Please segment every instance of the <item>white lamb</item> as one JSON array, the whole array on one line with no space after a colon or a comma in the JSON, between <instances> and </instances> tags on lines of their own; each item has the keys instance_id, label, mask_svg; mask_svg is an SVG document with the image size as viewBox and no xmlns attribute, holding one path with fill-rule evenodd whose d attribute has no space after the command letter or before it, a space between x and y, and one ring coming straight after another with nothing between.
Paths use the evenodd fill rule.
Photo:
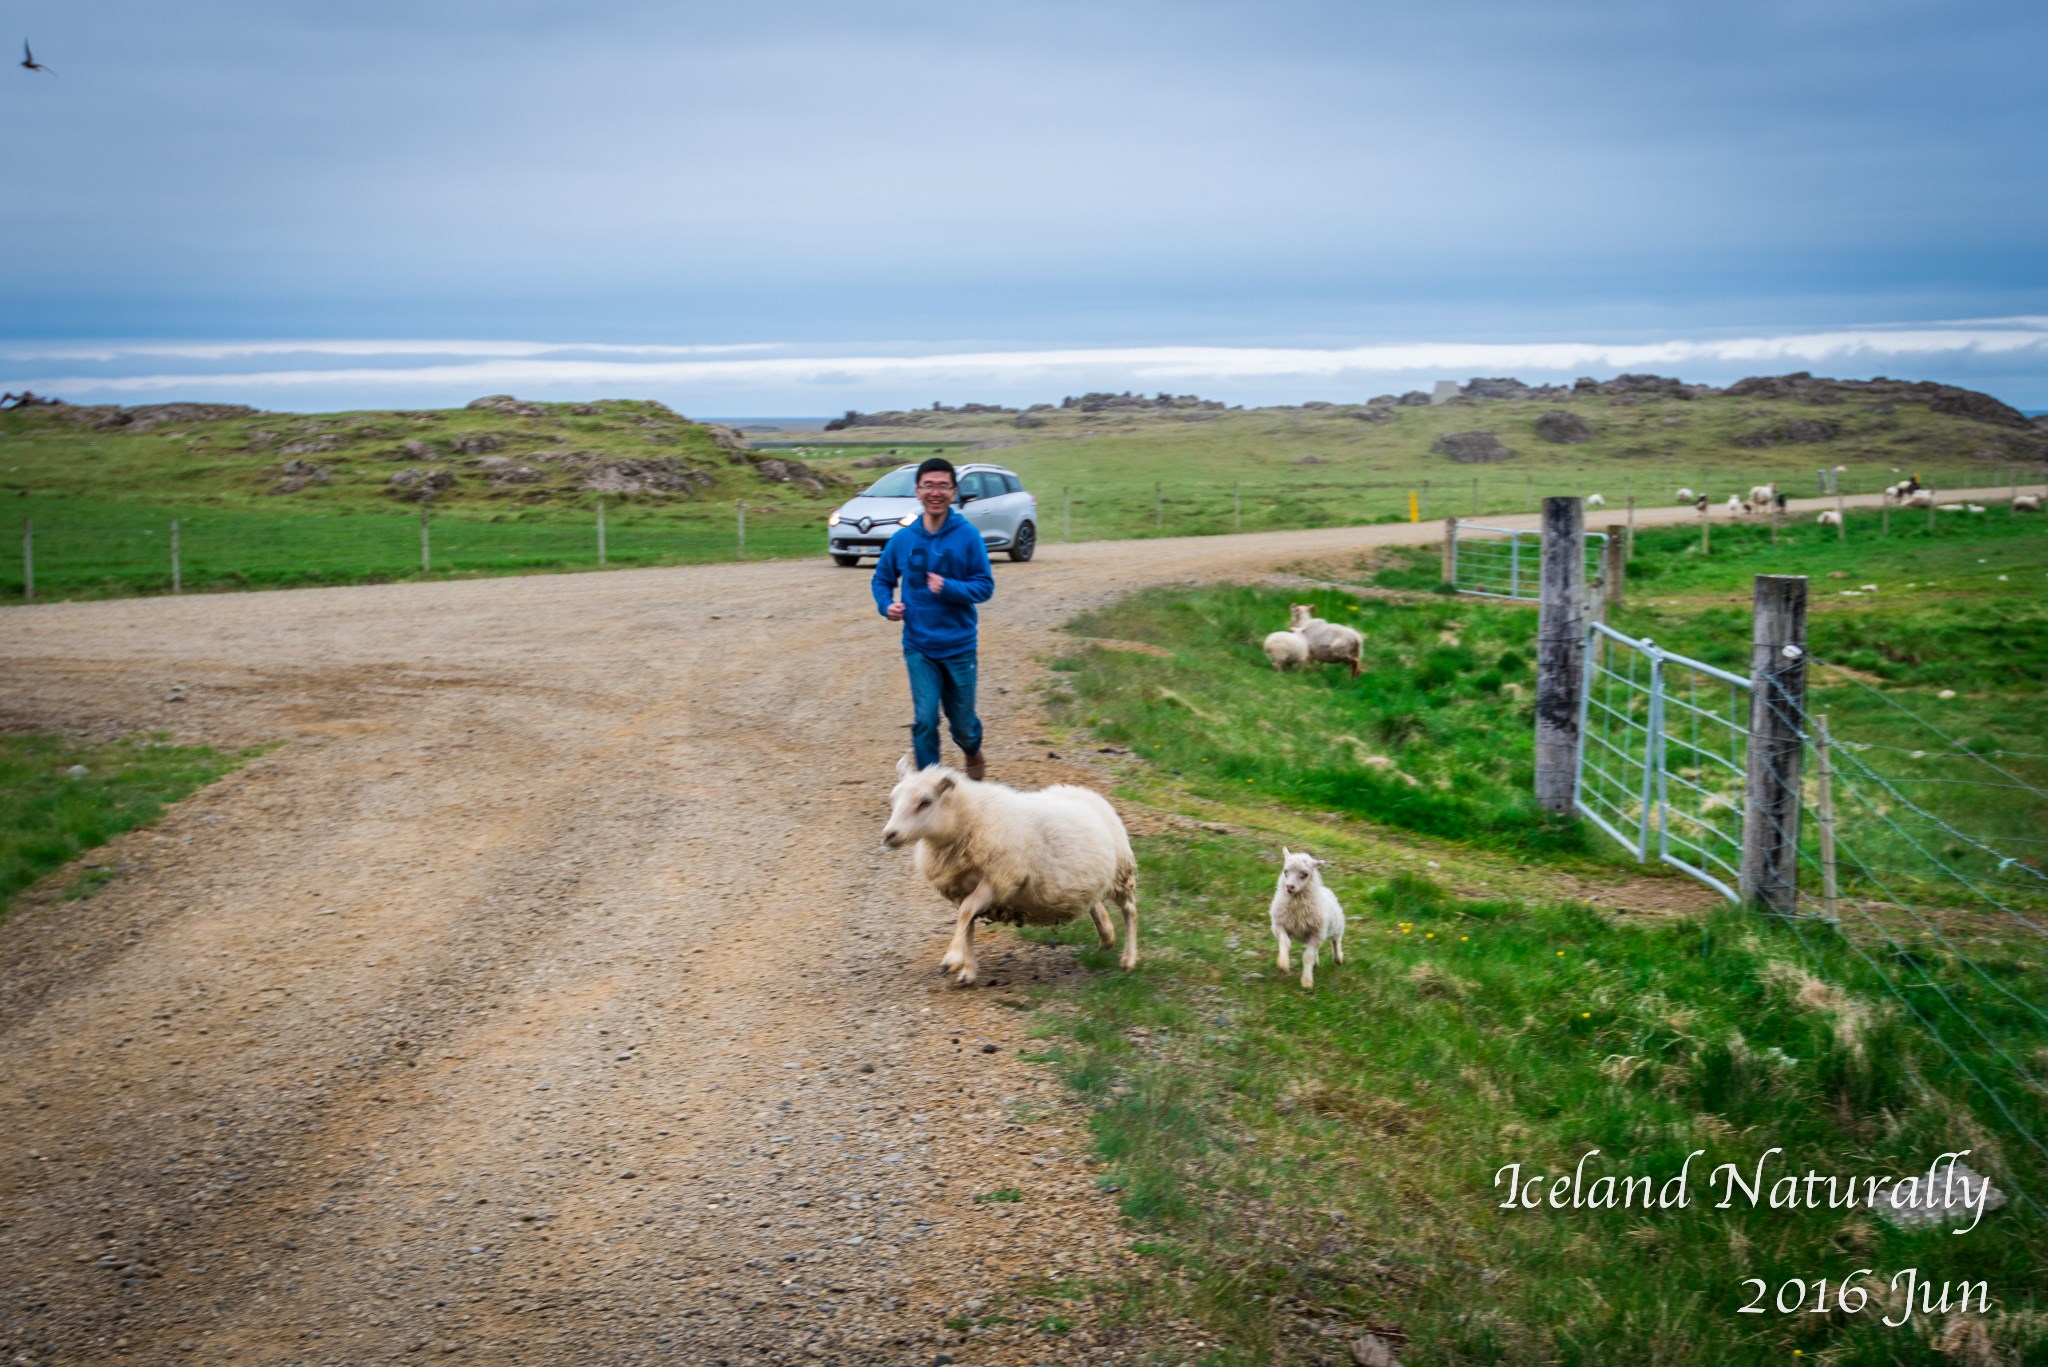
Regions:
<instances>
[{"instance_id":1,"label":"white lamb","mask_svg":"<svg viewBox=\"0 0 2048 1367\"><path fill-rule=\"evenodd\" d=\"M1606 505L1605 497L1598 493L1593 493L1585 497L1585 506L1589 508L1600 508Z\"/></svg>"},{"instance_id":2,"label":"white lamb","mask_svg":"<svg viewBox=\"0 0 2048 1367\"><path fill-rule=\"evenodd\" d=\"M1841 513L1835 510L1824 510L1818 514L1817 521L1819 525L1828 526L1839 526L1843 523Z\"/></svg>"},{"instance_id":3,"label":"white lamb","mask_svg":"<svg viewBox=\"0 0 2048 1367\"><path fill-rule=\"evenodd\" d=\"M1312 989L1321 943L1330 942L1337 963L1343 963L1342 939L1345 931L1345 917L1338 899L1322 882L1318 870L1325 862L1306 852L1292 852L1283 847L1283 866L1270 909L1271 924L1278 944L1277 963L1282 972L1290 971L1290 939L1302 943L1302 987Z\"/></svg>"},{"instance_id":4,"label":"white lamb","mask_svg":"<svg viewBox=\"0 0 2048 1367\"><path fill-rule=\"evenodd\" d=\"M1747 501L1753 505L1764 506L1774 503L1778 487L1774 484L1752 486L1748 493Z\"/></svg>"},{"instance_id":5,"label":"white lamb","mask_svg":"<svg viewBox=\"0 0 2048 1367\"><path fill-rule=\"evenodd\" d=\"M1676 492L1677 501L1681 504L1688 504L1693 502L1697 496L1690 487L1681 487Z\"/></svg>"},{"instance_id":6,"label":"white lamb","mask_svg":"<svg viewBox=\"0 0 2048 1367\"><path fill-rule=\"evenodd\" d=\"M890 849L915 841L917 869L958 910L954 936L939 969L956 972L957 986L973 986L979 972L973 949L973 924L977 918L1020 925L1059 925L1085 914L1092 919L1104 948L1116 940L1105 902L1114 900L1121 912L1125 940L1120 963L1127 971L1138 965L1136 863L1124 825L1112 806L1096 792L1072 784L1023 793L998 783L976 781L938 764L918 771L907 756L899 760L883 842Z\"/></svg>"},{"instance_id":7,"label":"white lamb","mask_svg":"<svg viewBox=\"0 0 2048 1367\"><path fill-rule=\"evenodd\" d=\"M1903 496L1903 503L1907 506L1919 508L1935 507L1935 495L1932 490L1922 488L1913 491Z\"/></svg>"},{"instance_id":8,"label":"white lamb","mask_svg":"<svg viewBox=\"0 0 2048 1367\"><path fill-rule=\"evenodd\" d=\"M1361 668L1363 644L1362 635L1356 630L1315 617L1311 605L1291 604L1291 630L1305 637L1312 660L1349 664L1351 678L1357 678Z\"/></svg>"},{"instance_id":9,"label":"white lamb","mask_svg":"<svg viewBox=\"0 0 2048 1367\"><path fill-rule=\"evenodd\" d=\"M1732 494L1728 497L1725 506L1726 510L1731 516L1740 515L1746 510L1744 502L1739 496Z\"/></svg>"},{"instance_id":10,"label":"white lamb","mask_svg":"<svg viewBox=\"0 0 2048 1367\"><path fill-rule=\"evenodd\" d=\"M1988 510L1986 505L1969 504L1965 506L1967 511L1974 514L1983 514Z\"/></svg>"},{"instance_id":11,"label":"white lamb","mask_svg":"<svg viewBox=\"0 0 2048 1367\"><path fill-rule=\"evenodd\" d=\"M1263 649L1276 671L1282 671L1291 666L1308 664L1311 658L1308 640L1298 632L1291 630L1274 631L1266 636L1263 643Z\"/></svg>"},{"instance_id":12,"label":"white lamb","mask_svg":"<svg viewBox=\"0 0 2048 1367\"><path fill-rule=\"evenodd\" d=\"M2042 495L2022 494L2014 498L2011 505L2011 510L2015 513L2025 512L2038 513L2042 511L2043 499Z\"/></svg>"}]
</instances>

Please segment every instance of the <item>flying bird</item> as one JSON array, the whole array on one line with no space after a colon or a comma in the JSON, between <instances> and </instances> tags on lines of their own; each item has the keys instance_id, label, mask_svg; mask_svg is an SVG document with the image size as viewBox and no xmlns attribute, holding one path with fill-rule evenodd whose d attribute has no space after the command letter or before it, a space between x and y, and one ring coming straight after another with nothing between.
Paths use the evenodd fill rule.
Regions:
<instances>
[{"instance_id":1,"label":"flying bird","mask_svg":"<svg viewBox=\"0 0 2048 1367\"><path fill-rule=\"evenodd\" d=\"M50 74L55 74L53 70L35 61L28 40L24 39L24 58L20 65L32 71L40 71Z\"/></svg>"}]
</instances>

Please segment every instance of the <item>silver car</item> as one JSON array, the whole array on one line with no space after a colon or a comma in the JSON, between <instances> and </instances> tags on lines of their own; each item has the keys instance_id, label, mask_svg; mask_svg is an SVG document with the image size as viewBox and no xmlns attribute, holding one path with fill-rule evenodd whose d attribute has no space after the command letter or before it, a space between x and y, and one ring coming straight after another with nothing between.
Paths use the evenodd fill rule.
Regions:
<instances>
[{"instance_id":1,"label":"silver car","mask_svg":"<svg viewBox=\"0 0 2048 1367\"><path fill-rule=\"evenodd\" d=\"M958 488L954 508L982 533L990 552L1006 551L1012 561L1030 561L1036 546L1037 503L1014 472L991 464L958 465ZM917 464L907 464L888 473L828 517L828 546L834 562L842 566L856 566L863 556L878 557L889 537L916 521L922 514L914 493Z\"/></svg>"}]
</instances>

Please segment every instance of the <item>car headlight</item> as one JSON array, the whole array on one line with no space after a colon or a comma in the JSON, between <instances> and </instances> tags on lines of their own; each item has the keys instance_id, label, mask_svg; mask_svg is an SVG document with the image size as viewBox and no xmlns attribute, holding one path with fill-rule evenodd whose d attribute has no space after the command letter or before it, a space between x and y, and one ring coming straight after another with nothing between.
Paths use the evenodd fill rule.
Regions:
<instances>
[{"instance_id":1,"label":"car headlight","mask_svg":"<svg viewBox=\"0 0 2048 1367\"><path fill-rule=\"evenodd\" d=\"M829 527L835 527L839 525L842 519L839 512L835 511L828 515L827 523Z\"/></svg>"},{"instance_id":2,"label":"car headlight","mask_svg":"<svg viewBox=\"0 0 2048 1367\"><path fill-rule=\"evenodd\" d=\"M904 516L898 520L898 525L904 527L909 527L918 521L920 515L913 513Z\"/></svg>"}]
</instances>

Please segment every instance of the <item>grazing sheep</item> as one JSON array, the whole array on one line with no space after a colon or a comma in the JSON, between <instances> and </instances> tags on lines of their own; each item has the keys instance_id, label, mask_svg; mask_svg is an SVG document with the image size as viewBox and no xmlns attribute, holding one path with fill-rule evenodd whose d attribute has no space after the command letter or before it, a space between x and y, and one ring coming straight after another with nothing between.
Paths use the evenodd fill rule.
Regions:
<instances>
[{"instance_id":1,"label":"grazing sheep","mask_svg":"<svg viewBox=\"0 0 2048 1367\"><path fill-rule=\"evenodd\" d=\"M1681 487L1676 492L1677 501L1681 504L1691 503L1695 501L1696 496L1693 490L1687 487Z\"/></svg>"},{"instance_id":2,"label":"grazing sheep","mask_svg":"<svg viewBox=\"0 0 2048 1367\"><path fill-rule=\"evenodd\" d=\"M1847 469L1846 465L1842 464L1837 464L1833 469L1833 473L1837 474L1846 473Z\"/></svg>"},{"instance_id":3,"label":"grazing sheep","mask_svg":"<svg viewBox=\"0 0 2048 1367\"><path fill-rule=\"evenodd\" d=\"M1965 509L1972 514L1982 514L1988 511L1986 505L1967 504Z\"/></svg>"},{"instance_id":4,"label":"grazing sheep","mask_svg":"<svg viewBox=\"0 0 2048 1367\"><path fill-rule=\"evenodd\" d=\"M1740 515L1748 511L1748 507L1739 496L1732 494L1728 497L1725 506L1726 510L1731 516Z\"/></svg>"},{"instance_id":5,"label":"grazing sheep","mask_svg":"<svg viewBox=\"0 0 2048 1367\"><path fill-rule=\"evenodd\" d=\"M1701 493L1696 498L1693 505L1696 511L1703 513L1707 511L1709 503L1708 495Z\"/></svg>"},{"instance_id":6,"label":"grazing sheep","mask_svg":"<svg viewBox=\"0 0 2048 1367\"><path fill-rule=\"evenodd\" d=\"M1923 489L1915 489L1902 496L1905 506L1920 508L1926 508L1935 506L1935 495L1931 490Z\"/></svg>"},{"instance_id":7,"label":"grazing sheep","mask_svg":"<svg viewBox=\"0 0 2048 1367\"><path fill-rule=\"evenodd\" d=\"M1264 640L1263 649L1276 671L1284 671L1288 666L1305 665L1311 660L1309 645L1305 637L1293 630L1283 630L1270 633Z\"/></svg>"},{"instance_id":8,"label":"grazing sheep","mask_svg":"<svg viewBox=\"0 0 2048 1367\"><path fill-rule=\"evenodd\" d=\"M1774 494L1771 506L1775 513L1782 515L1788 511L1789 505L1789 497L1782 490Z\"/></svg>"},{"instance_id":9,"label":"grazing sheep","mask_svg":"<svg viewBox=\"0 0 2048 1367\"><path fill-rule=\"evenodd\" d=\"M2042 495L2023 494L2015 497L2012 502L2011 509L2015 513L2025 512L2038 513L2042 511L2043 499Z\"/></svg>"},{"instance_id":10,"label":"grazing sheep","mask_svg":"<svg viewBox=\"0 0 2048 1367\"><path fill-rule=\"evenodd\" d=\"M1311 660L1349 664L1351 678L1357 678L1361 668L1363 643L1362 635L1354 629L1314 617L1311 605L1291 604L1291 630L1306 638Z\"/></svg>"},{"instance_id":11,"label":"grazing sheep","mask_svg":"<svg viewBox=\"0 0 2048 1367\"><path fill-rule=\"evenodd\" d=\"M1124 825L1111 805L1096 792L1072 784L1023 793L1000 783L975 781L940 765L916 770L908 756L900 758L882 843L891 849L915 841L917 870L959 909L954 934L940 971L956 971L957 986L974 986L978 970L971 939L976 918L1022 925L1060 925L1086 913L1106 949L1116 941L1105 903L1113 900L1121 910L1125 941L1120 963L1128 971L1138 964L1136 863Z\"/></svg>"},{"instance_id":12,"label":"grazing sheep","mask_svg":"<svg viewBox=\"0 0 2048 1367\"><path fill-rule=\"evenodd\" d=\"M1345 917L1338 899L1322 882L1318 870L1325 862L1306 852L1292 852L1283 847L1283 866L1270 907L1271 924L1278 944L1278 965L1282 972L1290 971L1290 939L1302 943L1302 988L1312 989L1321 943L1330 942L1338 965L1343 962L1342 940L1345 929Z\"/></svg>"},{"instance_id":13,"label":"grazing sheep","mask_svg":"<svg viewBox=\"0 0 2048 1367\"><path fill-rule=\"evenodd\" d=\"M1754 505L1763 506L1773 502L1777 493L1777 486L1773 484L1752 486L1748 493L1746 501Z\"/></svg>"},{"instance_id":14,"label":"grazing sheep","mask_svg":"<svg viewBox=\"0 0 2048 1367\"><path fill-rule=\"evenodd\" d=\"M1957 512L1966 510L1966 505L1959 503L1946 503L1937 505L1939 511Z\"/></svg>"},{"instance_id":15,"label":"grazing sheep","mask_svg":"<svg viewBox=\"0 0 2048 1367\"><path fill-rule=\"evenodd\" d=\"M1818 514L1817 521L1819 525L1828 526L1839 526L1843 523L1841 514L1835 510L1825 510Z\"/></svg>"},{"instance_id":16,"label":"grazing sheep","mask_svg":"<svg viewBox=\"0 0 2048 1367\"><path fill-rule=\"evenodd\" d=\"M1585 506L1589 508L1598 508L1606 506L1604 496L1598 493L1594 493L1587 496L1585 500Z\"/></svg>"}]
</instances>

